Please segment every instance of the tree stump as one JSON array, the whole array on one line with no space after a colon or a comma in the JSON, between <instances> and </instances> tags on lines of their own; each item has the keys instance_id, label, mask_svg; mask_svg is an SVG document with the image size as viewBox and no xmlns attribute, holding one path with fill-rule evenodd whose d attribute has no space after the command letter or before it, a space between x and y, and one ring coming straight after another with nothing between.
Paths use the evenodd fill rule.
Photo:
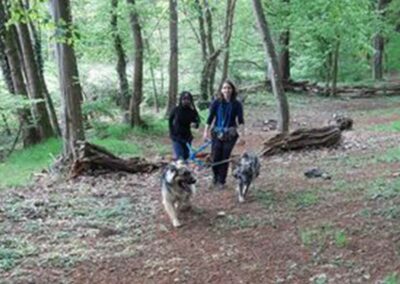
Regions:
<instances>
[{"instance_id":1,"label":"tree stump","mask_svg":"<svg viewBox=\"0 0 400 284\"><path fill-rule=\"evenodd\" d=\"M130 173L149 173L161 167L163 163L151 163L141 158L137 158L123 159L116 156L104 148L97 145L91 144L85 141L78 142L79 146L78 159L73 164L70 174L71 177L75 177L85 173L92 173L99 170L106 171L122 171Z\"/></svg>"},{"instance_id":2,"label":"tree stump","mask_svg":"<svg viewBox=\"0 0 400 284\"><path fill-rule=\"evenodd\" d=\"M261 156L268 156L276 154L282 152L293 150L298 150L310 147L329 147L335 145L340 142L341 136L341 131L338 126L328 126L320 128L304 129L299 129L285 135L280 133L273 137L263 143L263 148L261 152Z\"/></svg>"}]
</instances>

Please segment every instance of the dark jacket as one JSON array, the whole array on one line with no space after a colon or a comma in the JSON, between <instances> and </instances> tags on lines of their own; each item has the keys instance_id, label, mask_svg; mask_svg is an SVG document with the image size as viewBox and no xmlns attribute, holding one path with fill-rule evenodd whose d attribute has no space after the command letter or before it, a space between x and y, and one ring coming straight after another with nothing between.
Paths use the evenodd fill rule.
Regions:
<instances>
[{"instance_id":1,"label":"dark jacket","mask_svg":"<svg viewBox=\"0 0 400 284\"><path fill-rule=\"evenodd\" d=\"M242 103L237 100L234 100L228 103L224 100L218 99L211 104L209 116L206 123L210 126L215 117L216 121L216 125L215 126L219 127L218 122L218 114L222 115L222 120L225 124L220 126L225 128L233 127L237 127L237 119L239 124L244 124L243 112L243 108Z\"/></svg>"},{"instance_id":2,"label":"dark jacket","mask_svg":"<svg viewBox=\"0 0 400 284\"><path fill-rule=\"evenodd\" d=\"M198 127L200 122L200 118L197 111L190 107L176 106L172 111L169 118L169 131L171 139L178 141L185 141L183 142L191 141L193 138L191 131L191 123L194 123L196 128Z\"/></svg>"}]
</instances>

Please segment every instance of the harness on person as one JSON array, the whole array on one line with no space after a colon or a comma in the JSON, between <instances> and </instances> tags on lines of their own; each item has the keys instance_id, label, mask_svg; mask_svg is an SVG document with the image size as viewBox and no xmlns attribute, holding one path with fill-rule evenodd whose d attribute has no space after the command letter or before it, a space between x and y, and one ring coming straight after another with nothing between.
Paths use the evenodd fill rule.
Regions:
<instances>
[{"instance_id":1,"label":"harness on person","mask_svg":"<svg viewBox=\"0 0 400 284\"><path fill-rule=\"evenodd\" d=\"M211 140L208 140L197 149L194 149L191 145L190 143L186 143L186 145L189 151L189 157L188 159L197 165L202 167L206 165L206 163L198 158L199 154L207 148L212 142Z\"/></svg>"}]
</instances>

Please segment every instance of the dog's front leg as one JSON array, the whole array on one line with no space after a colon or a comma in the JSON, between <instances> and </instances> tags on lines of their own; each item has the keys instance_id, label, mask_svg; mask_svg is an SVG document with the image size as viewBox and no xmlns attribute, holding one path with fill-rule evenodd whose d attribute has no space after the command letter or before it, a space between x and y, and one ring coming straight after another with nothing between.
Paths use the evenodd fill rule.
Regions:
<instances>
[{"instance_id":1,"label":"dog's front leg","mask_svg":"<svg viewBox=\"0 0 400 284\"><path fill-rule=\"evenodd\" d=\"M244 202L244 198L243 191L244 186L245 186L243 181L241 180L239 180L238 185L236 189L238 195L238 199L239 203L240 203Z\"/></svg>"},{"instance_id":2,"label":"dog's front leg","mask_svg":"<svg viewBox=\"0 0 400 284\"><path fill-rule=\"evenodd\" d=\"M178 219L177 217L177 213L175 208L173 204L173 203L168 200L164 198L163 200L163 204L167 213L169 216L171 220L174 227L176 227L176 228L181 226L181 224Z\"/></svg>"}]
</instances>

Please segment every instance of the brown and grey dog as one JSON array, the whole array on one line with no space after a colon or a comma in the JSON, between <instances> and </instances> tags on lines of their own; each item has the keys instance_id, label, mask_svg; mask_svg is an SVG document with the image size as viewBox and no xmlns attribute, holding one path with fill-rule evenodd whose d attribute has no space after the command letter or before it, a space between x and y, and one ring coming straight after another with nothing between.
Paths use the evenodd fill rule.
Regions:
<instances>
[{"instance_id":1,"label":"brown and grey dog","mask_svg":"<svg viewBox=\"0 0 400 284\"><path fill-rule=\"evenodd\" d=\"M181 161L176 161L178 162L173 162L166 166L161 178L161 184L162 202L168 215L171 220L174 227L179 227L182 225L178 219L179 212L184 211L191 208L190 200L191 196L195 193L195 186L196 180L193 174L187 166Z\"/></svg>"},{"instance_id":2,"label":"brown and grey dog","mask_svg":"<svg viewBox=\"0 0 400 284\"><path fill-rule=\"evenodd\" d=\"M233 176L237 181L237 189L236 189L238 196L238 200L240 203L244 202L246 196L248 192L250 185L259 174L260 170L260 165L259 158L254 154L244 153L241 157L233 172Z\"/></svg>"}]
</instances>

